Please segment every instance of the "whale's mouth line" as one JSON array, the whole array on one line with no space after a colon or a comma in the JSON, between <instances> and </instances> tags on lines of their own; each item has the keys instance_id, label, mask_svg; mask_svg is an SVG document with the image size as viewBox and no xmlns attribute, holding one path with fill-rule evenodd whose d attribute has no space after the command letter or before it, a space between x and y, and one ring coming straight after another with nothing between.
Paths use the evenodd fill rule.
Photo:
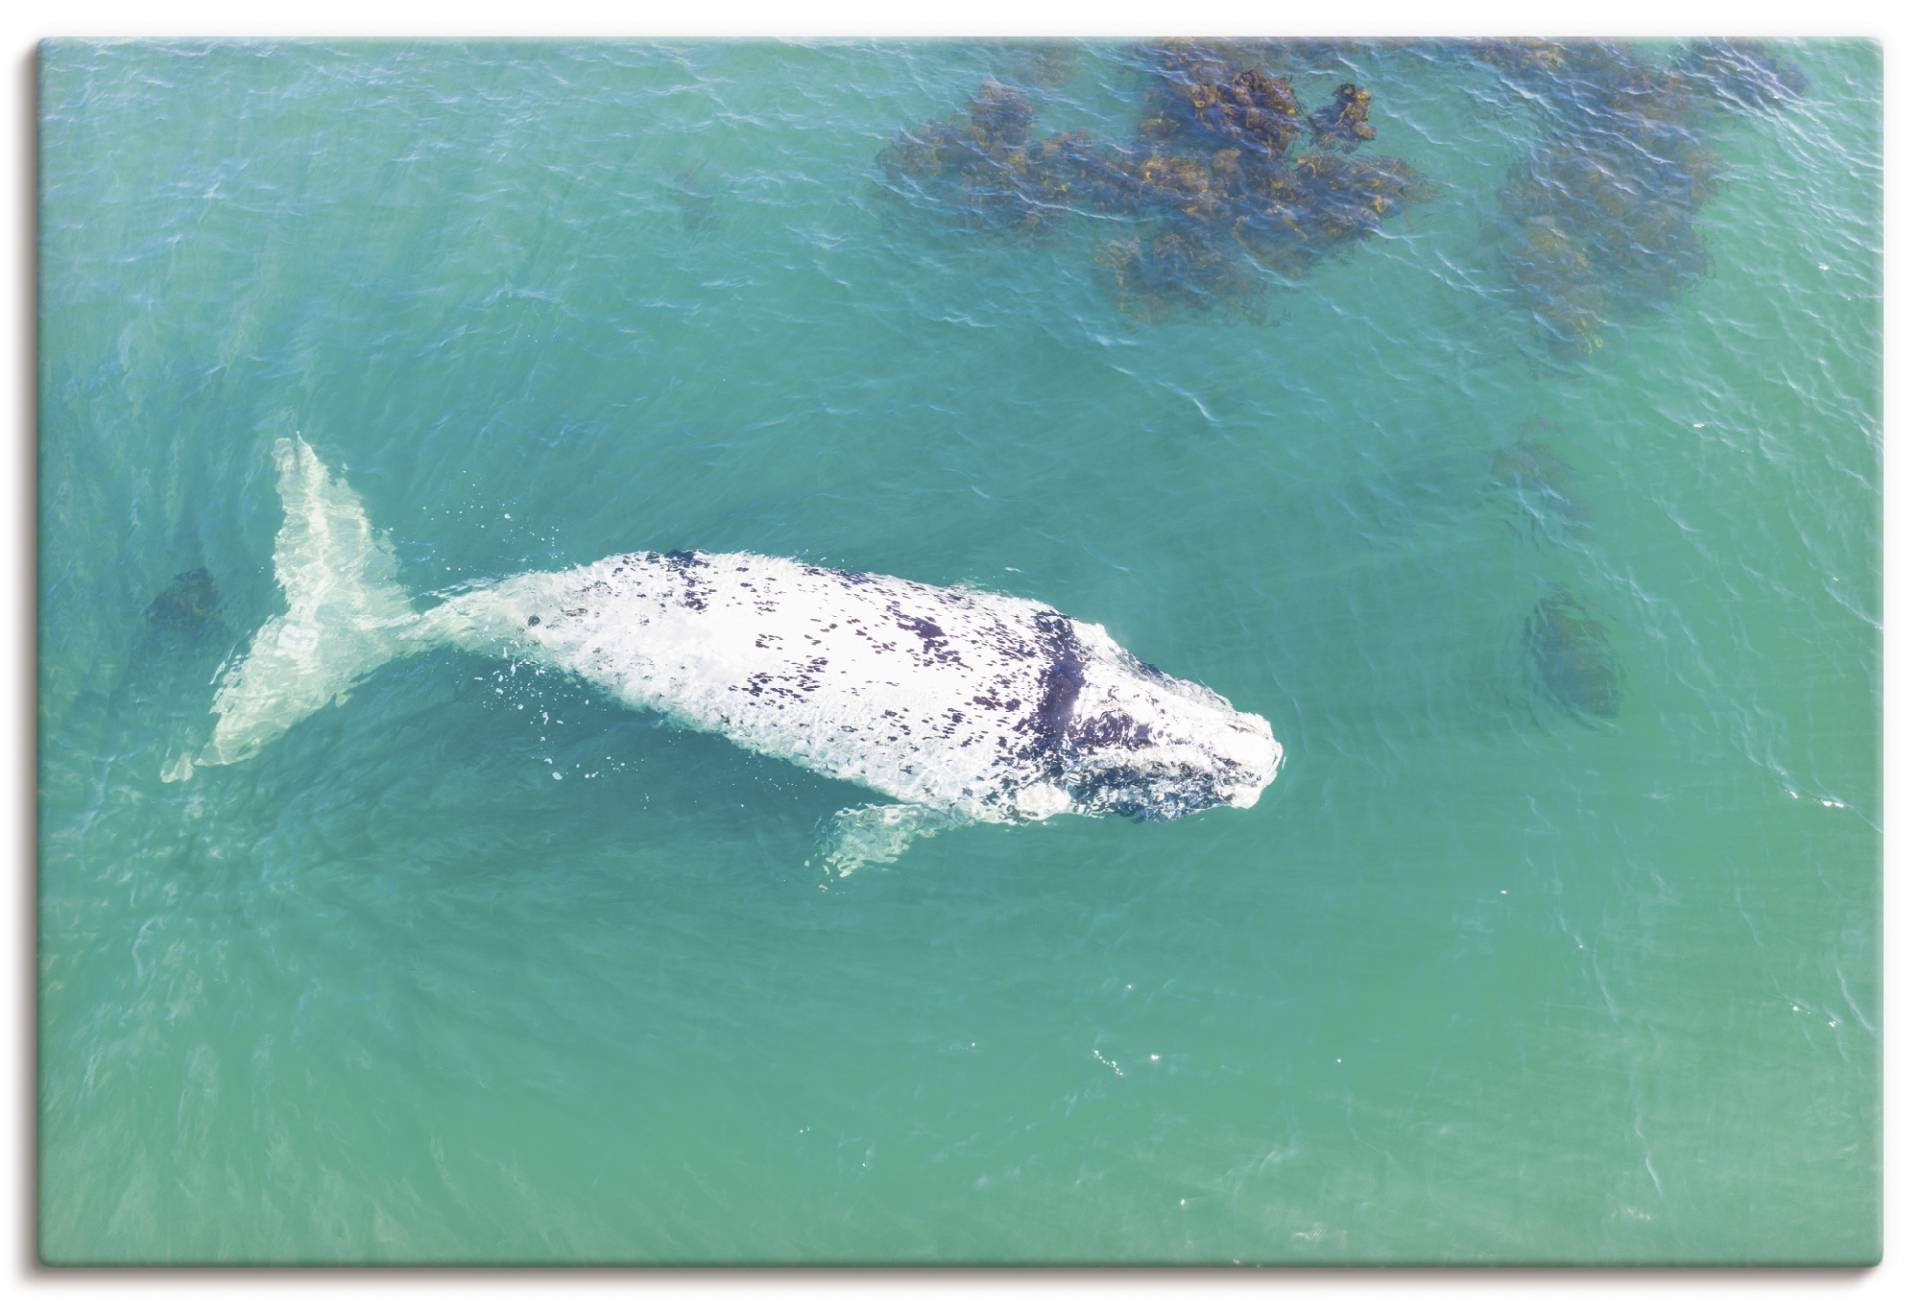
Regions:
<instances>
[{"instance_id":1,"label":"whale's mouth line","mask_svg":"<svg viewBox=\"0 0 1920 1304\"><path fill-rule=\"evenodd\" d=\"M1084 775L1071 788L1076 804L1100 814L1150 823L1171 821L1228 803L1214 775L1194 771L1160 782L1120 766Z\"/></svg>"}]
</instances>

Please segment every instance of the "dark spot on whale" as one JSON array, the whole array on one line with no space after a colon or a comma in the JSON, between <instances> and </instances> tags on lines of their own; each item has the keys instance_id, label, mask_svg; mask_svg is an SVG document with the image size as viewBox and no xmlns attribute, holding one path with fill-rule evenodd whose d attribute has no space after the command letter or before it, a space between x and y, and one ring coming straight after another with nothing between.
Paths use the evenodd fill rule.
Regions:
<instances>
[{"instance_id":1,"label":"dark spot on whale","mask_svg":"<svg viewBox=\"0 0 1920 1304\"><path fill-rule=\"evenodd\" d=\"M541 622L539 615L530 615L525 622L530 627L539 625Z\"/></svg>"},{"instance_id":2,"label":"dark spot on whale","mask_svg":"<svg viewBox=\"0 0 1920 1304\"><path fill-rule=\"evenodd\" d=\"M898 602L889 602L887 608L898 627L915 635L921 640L923 657L928 661L949 664L964 664L958 652L950 646L946 633L940 625L930 619L901 611Z\"/></svg>"},{"instance_id":3,"label":"dark spot on whale","mask_svg":"<svg viewBox=\"0 0 1920 1304\"><path fill-rule=\"evenodd\" d=\"M1041 753L1054 753L1063 739L1085 680L1083 652L1073 632L1069 619L1056 611L1038 613L1034 618L1049 665L1042 675L1040 700L1033 715L1019 726L1036 734L1035 747Z\"/></svg>"},{"instance_id":4,"label":"dark spot on whale","mask_svg":"<svg viewBox=\"0 0 1920 1304\"><path fill-rule=\"evenodd\" d=\"M709 564L701 555L690 550L675 550L663 554L647 553L648 562L660 561L670 573L682 580L682 591L678 600L680 605L694 611L704 610L714 591L713 585L697 574L698 569L706 568Z\"/></svg>"},{"instance_id":5,"label":"dark spot on whale","mask_svg":"<svg viewBox=\"0 0 1920 1304\"><path fill-rule=\"evenodd\" d=\"M1127 750L1136 750L1149 744L1151 740L1151 730L1123 712L1111 711L1102 714L1080 725L1073 733L1073 741L1081 747L1117 747Z\"/></svg>"}]
</instances>

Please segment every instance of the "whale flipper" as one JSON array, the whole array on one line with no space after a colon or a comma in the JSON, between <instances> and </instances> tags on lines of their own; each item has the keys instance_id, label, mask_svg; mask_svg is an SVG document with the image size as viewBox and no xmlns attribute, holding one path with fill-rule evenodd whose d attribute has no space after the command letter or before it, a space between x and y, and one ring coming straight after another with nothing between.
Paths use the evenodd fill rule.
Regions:
<instances>
[{"instance_id":1,"label":"whale flipper","mask_svg":"<svg viewBox=\"0 0 1920 1304\"><path fill-rule=\"evenodd\" d=\"M894 863L912 842L967 822L963 817L918 804L873 804L841 810L830 820L823 863L829 874L845 878L863 865Z\"/></svg>"}]
</instances>

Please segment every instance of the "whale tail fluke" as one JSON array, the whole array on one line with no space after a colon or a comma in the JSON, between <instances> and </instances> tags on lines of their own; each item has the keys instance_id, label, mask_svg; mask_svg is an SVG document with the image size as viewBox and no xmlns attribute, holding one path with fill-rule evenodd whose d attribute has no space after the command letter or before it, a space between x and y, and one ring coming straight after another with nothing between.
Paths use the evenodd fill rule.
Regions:
<instances>
[{"instance_id":1,"label":"whale tail fluke","mask_svg":"<svg viewBox=\"0 0 1920 1304\"><path fill-rule=\"evenodd\" d=\"M273 563L288 609L259 628L242 654L221 669L212 710L217 719L212 735L195 764L225 764L247 759L307 715L343 698L360 680L386 662L411 650L419 620L396 579L396 563L390 543L372 528L361 502L343 480L332 475L306 442L297 436L277 441L274 452L285 518L276 538ZM167 778L185 778L192 765L179 766Z\"/></svg>"}]
</instances>

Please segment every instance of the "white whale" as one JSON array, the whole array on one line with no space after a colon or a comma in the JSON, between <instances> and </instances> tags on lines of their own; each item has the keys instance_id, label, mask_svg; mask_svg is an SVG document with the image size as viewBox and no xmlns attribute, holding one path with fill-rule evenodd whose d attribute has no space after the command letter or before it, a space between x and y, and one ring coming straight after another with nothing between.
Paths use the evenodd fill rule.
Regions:
<instances>
[{"instance_id":1,"label":"white whale","mask_svg":"<svg viewBox=\"0 0 1920 1304\"><path fill-rule=\"evenodd\" d=\"M214 729L202 752L167 776L247 759L306 715L338 700L384 662L439 645L530 661L574 675L626 706L662 712L677 723L869 788L891 801L841 812L827 866L838 872L894 858L913 836L961 822L1028 822L1066 813L1169 819L1211 806L1252 807L1284 758L1268 722L1197 684L1174 678L1128 654L1104 630L1028 599L840 570L747 553L646 552L621 555L560 572L530 573L449 593L418 611L398 584L391 545L372 528L358 499L298 436L274 447L285 515L273 561L289 610L267 622L218 676Z\"/></svg>"}]
</instances>

